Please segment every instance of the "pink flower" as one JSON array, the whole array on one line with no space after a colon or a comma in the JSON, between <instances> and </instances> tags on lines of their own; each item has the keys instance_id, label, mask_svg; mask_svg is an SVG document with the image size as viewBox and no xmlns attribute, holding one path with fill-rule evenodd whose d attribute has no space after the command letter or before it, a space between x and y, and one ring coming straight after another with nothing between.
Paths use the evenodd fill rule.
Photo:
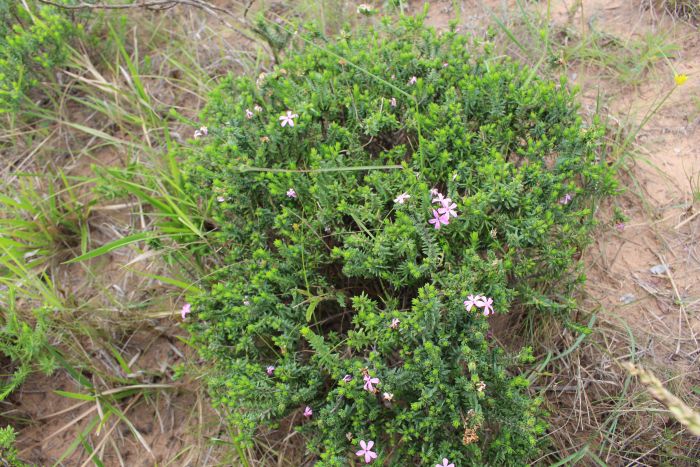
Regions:
<instances>
[{"instance_id":1,"label":"pink flower","mask_svg":"<svg viewBox=\"0 0 700 467\"><path fill-rule=\"evenodd\" d=\"M298 117L298 115L293 113L293 112L288 110L285 115L280 116L279 119L281 123L281 126L284 127L288 124L291 128L295 124L293 119Z\"/></svg>"},{"instance_id":2,"label":"pink flower","mask_svg":"<svg viewBox=\"0 0 700 467\"><path fill-rule=\"evenodd\" d=\"M313 415L313 413L312 409L308 406L306 406L304 411L303 414L304 417L309 418Z\"/></svg>"},{"instance_id":3,"label":"pink flower","mask_svg":"<svg viewBox=\"0 0 700 467\"><path fill-rule=\"evenodd\" d=\"M342 381L345 381L343 382L348 383L353 379L351 375L347 374L343 377Z\"/></svg>"},{"instance_id":4,"label":"pink flower","mask_svg":"<svg viewBox=\"0 0 700 467\"><path fill-rule=\"evenodd\" d=\"M417 80L417 77L415 76L413 76L409 79L408 84L408 85L412 85L416 84Z\"/></svg>"},{"instance_id":5,"label":"pink flower","mask_svg":"<svg viewBox=\"0 0 700 467\"><path fill-rule=\"evenodd\" d=\"M260 112L264 109L261 106L256 104L254 107L254 111L256 112Z\"/></svg>"},{"instance_id":6,"label":"pink flower","mask_svg":"<svg viewBox=\"0 0 700 467\"><path fill-rule=\"evenodd\" d=\"M447 214L448 216L457 217L457 213L455 210L457 206L456 204L452 202L451 198L445 196L436 189L432 189L430 193L435 197L432 201L432 203L438 203L442 206L438 210L438 214Z\"/></svg>"},{"instance_id":7,"label":"pink flower","mask_svg":"<svg viewBox=\"0 0 700 467\"><path fill-rule=\"evenodd\" d=\"M433 210L433 219L429 219L429 223L434 225L434 229L440 229L442 225L449 225L449 214L440 214L437 210Z\"/></svg>"},{"instance_id":8,"label":"pink flower","mask_svg":"<svg viewBox=\"0 0 700 467\"><path fill-rule=\"evenodd\" d=\"M393 318L391 322L390 327L392 329L398 329L400 322L401 321L397 318Z\"/></svg>"},{"instance_id":9,"label":"pink flower","mask_svg":"<svg viewBox=\"0 0 700 467\"><path fill-rule=\"evenodd\" d=\"M266 372L268 376L272 376L275 370L275 367L270 365L266 368Z\"/></svg>"},{"instance_id":10,"label":"pink flower","mask_svg":"<svg viewBox=\"0 0 700 467\"><path fill-rule=\"evenodd\" d=\"M443 194L434 189L435 190L431 190L431 194L437 197L432 200L432 203L438 203L442 205L446 202L449 202L453 201L449 198L445 198ZM435 193L432 192L435 191Z\"/></svg>"},{"instance_id":11,"label":"pink flower","mask_svg":"<svg viewBox=\"0 0 700 467\"><path fill-rule=\"evenodd\" d=\"M218 196L217 199L218 202L221 203L225 201L227 199L223 196Z\"/></svg>"},{"instance_id":12,"label":"pink flower","mask_svg":"<svg viewBox=\"0 0 700 467\"><path fill-rule=\"evenodd\" d=\"M625 230L625 226L626 227L624 222L620 222L615 225L616 229L620 232L622 232Z\"/></svg>"},{"instance_id":13,"label":"pink flower","mask_svg":"<svg viewBox=\"0 0 700 467\"><path fill-rule=\"evenodd\" d=\"M397 101L395 97L392 97L390 101L391 108L392 107L396 107L397 105Z\"/></svg>"},{"instance_id":14,"label":"pink flower","mask_svg":"<svg viewBox=\"0 0 700 467\"><path fill-rule=\"evenodd\" d=\"M446 68L450 65L449 64L448 62L444 62L442 66L444 67L442 68Z\"/></svg>"},{"instance_id":15,"label":"pink flower","mask_svg":"<svg viewBox=\"0 0 700 467\"><path fill-rule=\"evenodd\" d=\"M406 194L408 193L404 193L395 198L394 201L395 203L400 204L404 204L406 200L410 198L410 195Z\"/></svg>"},{"instance_id":16,"label":"pink flower","mask_svg":"<svg viewBox=\"0 0 700 467\"><path fill-rule=\"evenodd\" d=\"M454 217L458 217L457 213L455 210L457 206L455 203L452 203L450 198L445 198L442 202L442 207L437 210L441 214L446 214L449 218L450 216Z\"/></svg>"},{"instance_id":17,"label":"pink flower","mask_svg":"<svg viewBox=\"0 0 700 467\"><path fill-rule=\"evenodd\" d=\"M483 305L482 299L486 298L479 295L473 296L475 295L469 295L467 300L463 302L465 306L467 311L472 311L470 310L474 307L482 307Z\"/></svg>"},{"instance_id":18,"label":"pink flower","mask_svg":"<svg viewBox=\"0 0 700 467\"><path fill-rule=\"evenodd\" d=\"M181 312L181 316L183 320L185 320L187 316L191 311L191 306L189 303L185 303L182 308Z\"/></svg>"},{"instance_id":19,"label":"pink flower","mask_svg":"<svg viewBox=\"0 0 700 467\"><path fill-rule=\"evenodd\" d=\"M247 120L248 119L252 119L254 115L252 111L250 109L246 109L245 112Z\"/></svg>"},{"instance_id":20,"label":"pink flower","mask_svg":"<svg viewBox=\"0 0 700 467\"><path fill-rule=\"evenodd\" d=\"M491 314L495 313L493 306L493 299L480 295L469 295L467 300L463 302L467 311L471 311L472 307L483 308L483 312L484 316L488 316Z\"/></svg>"},{"instance_id":21,"label":"pink flower","mask_svg":"<svg viewBox=\"0 0 700 467\"><path fill-rule=\"evenodd\" d=\"M356 452L356 455L361 457L364 456L365 463L369 464L373 459L377 458L377 454L370 449L374 446L374 441L369 441L365 442L364 440L360 440L360 445L362 449Z\"/></svg>"},{"instance_id":22,"label":"pink flower","mask_svg":"<svg viewBox=\"0 0 700 467\"><path fill-rule=\"evenodd\" d=\"M289 188L287 192L286 191L286 196L290 197L291 198L297 198L297 194L293 188Z\"/></svg>"},{"instance_id":23,"label":"pink flower","mask_svg":"<svg viewBox=\"0 0 700 467\"><path fill-rule=\"evenodd\" d=\"M565 205L569 203L573 198L573 197L570 193L566 193L559 201L560 204Z\"/></svg>"},{"instance_id":24,"label":"pink flower","mask_svg":"<svg viewBox=\"0 0 700 467\"><path fill-rule=\"evenodd\" d=\"M375 394L376 390L373 385L377 385L381 382L380 381L377 377L373 378L368 375L364 375L364 389Z\"/></svg>"},{"instance_id":25,"label":"pink flower","mask_svg":"<svg viewBox=\"0 0 700 467\"><path fill-rule=\"evenodd\" d=\"M444 457L441 464L436 464L436 466L434 467L455 467L453 463L450 463L448 459Z\"/></svg>"},{"instance_id":26,"label":"pink flower","mask_svg":"<svg viewBox=\"0 0 700 467\"><path fill-rule=\"evenodd\" d=\"M494 313L493 305L493 301L492 298L481 297L483 298L481 305L483 308L483 312L484 316L489 316L489 315Z\"/></svg>"}]
</instances>

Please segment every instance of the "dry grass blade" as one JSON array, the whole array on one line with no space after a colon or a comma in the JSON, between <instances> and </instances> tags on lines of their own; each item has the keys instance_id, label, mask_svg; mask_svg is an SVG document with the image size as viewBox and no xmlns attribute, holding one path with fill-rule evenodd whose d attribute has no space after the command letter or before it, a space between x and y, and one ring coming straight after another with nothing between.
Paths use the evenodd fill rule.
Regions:
<instances>
[{"instance_id":1,"label":"dry grass blade","mask_svg":"<svg viewBox=\"0 0 700 467\"><path fill-rule=\"evenodd\" d=\"M691 432L697 436L700 436L700 413L696 412L689 407L680 399L667 390L656 376L646 370L641 366L629 362L624 365L631 374L640 378L640 380L654 397L660 402L666 406L670 412L679 422L688 427Z\"/></svg>"},{"instance_id":2,"label":"dry grass blade","mask_svg":"<svg viewBox=\"0 0 700 467\"><path fill-rule=\"evenodd\" d=\"M681 344L683 340L683 326L682 322L685 321L688 330L694 342L697 350L698 348L698 342L691 324L689 321L684 299L680 295L678 288L674 279L663 255L656 254L657 256L665 268L665 273L670 281L677 300L679 309L678 324L678 336L676 350L676 354L680 353Z\"/></svg>"}]
</instances>

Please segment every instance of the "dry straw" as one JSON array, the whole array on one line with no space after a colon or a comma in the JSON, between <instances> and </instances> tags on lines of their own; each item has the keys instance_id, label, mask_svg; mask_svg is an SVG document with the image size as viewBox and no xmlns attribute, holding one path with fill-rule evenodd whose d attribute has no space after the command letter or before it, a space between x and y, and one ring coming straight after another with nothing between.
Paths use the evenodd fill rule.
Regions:
<instances>
[{"instance_id":1,"label":"dry straw","mask_svg":"<svg viewBox=\"0 0 700 467\"><path fill-rule=\"evenodd\" d=\"M661 403L667 407L673 417L688 428L695 435L700 436L700 413L696 412L689 407L680 399L666 389L658 378L640 366L629 362L624 365L632 375L639 377L642 383L652 395L656 399Z\"/></svg>"}]
</instances>

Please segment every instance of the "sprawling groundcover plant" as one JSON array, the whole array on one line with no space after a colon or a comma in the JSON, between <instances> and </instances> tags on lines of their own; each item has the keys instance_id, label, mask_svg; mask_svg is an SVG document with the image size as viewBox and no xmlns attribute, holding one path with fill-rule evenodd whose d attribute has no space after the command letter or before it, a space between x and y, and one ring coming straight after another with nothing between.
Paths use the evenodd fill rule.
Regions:
<instances>
[{"instance_id":1,"label":"sprawling groundcover plant","mask_svg":"<svg viewBox=\"0 0 700 467\"><path fill-rule=\"evenodd\" d=\"M70 40L82 31L82 24L78 22L82 15L46 4L38 0L0 0L0 114L16 111L25 94L35 88L40 88L39 83L51 76L55 69L63 65L68 54L67 47ZM57 5L73 5L79 2L72 0L58 0L51 2Z\"/></svg>"},{"instance_id":2,"label":"sprawling groundcover plant","mask_svg":"<svg viewBox=\"0 0 700 467\"><path fill-rule=\"evenodd\" d=\"M193 298L183 313L204 356L216 364L210 383L216 402L228 407L232 422L241 429L241 441L250 441L256 430L293 425L305 438L308 457L322 465L520 465L535 456L544 425L538 417L537 401L526 394L527 380L507 369L511 362L489 337L489 315L517 307L539 312L561 312L571 305L571 287L579 280L577 257L592 228L591 206L595 198L614 191L613 178L600 150L602 128L583 124L566 83L541 82L532 70L491 54L488 47L450 31L440 35L409 18L327 44L320 36L307 38L306 46L266 75L225 79L211 96L187 162L188 187L214 206L212 244L228 257L227 265L208 279L207 293Z\"/></svg>"}]
</instances>

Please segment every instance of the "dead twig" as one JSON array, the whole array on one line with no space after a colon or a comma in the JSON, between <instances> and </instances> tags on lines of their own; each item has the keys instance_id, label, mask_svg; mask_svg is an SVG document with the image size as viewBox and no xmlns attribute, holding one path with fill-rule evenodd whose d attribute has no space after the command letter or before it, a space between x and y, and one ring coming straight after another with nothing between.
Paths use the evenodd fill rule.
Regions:
<instances>
[{"instance_id":1,"label":"dead twig","mask_svg":"<svg viewBox=\"0 0 700 467\"><path fill-rule=\"evenodd\" d=\"M116 10L136 8L142 8L159 11L169 9L179 5L192 6L203 9L207 9L224 13L231 14L228 10L208 3L202 0L141 0L133 3L113 4L93 4L83 2L71 5L57 3L50 0L39 0L41 3L53 6L58 8L72 10L97 9L112 9Z\"/></svg>"}]
</instances>

